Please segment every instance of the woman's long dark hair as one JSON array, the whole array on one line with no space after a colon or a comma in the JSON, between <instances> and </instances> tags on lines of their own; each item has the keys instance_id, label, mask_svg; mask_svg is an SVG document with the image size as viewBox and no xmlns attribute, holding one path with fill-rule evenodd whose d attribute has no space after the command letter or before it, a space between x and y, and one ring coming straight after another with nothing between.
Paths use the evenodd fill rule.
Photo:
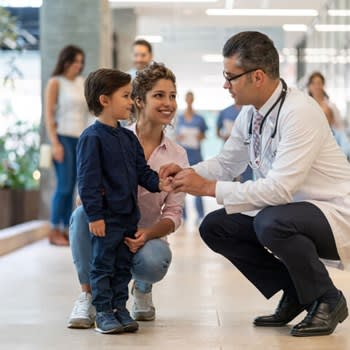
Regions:
<instances>
[{"instance_id":1,"label":"woman's long dark hair","mask_svg":"<svg viewBox=\"0 0 350 350\"><path fill-rule=\"evenodd\" d=\"M84 69L84 65L85 55L84 51L79 47L72 45L68 45L61 50L55 67L51 75L52 76L62 75L69 65L71 65L74 61L77 55L80 54L83 56L83 64L82 68L80 72Z\"/></svg>"},{"instance_id":2,"label":"woman's long dark hair","mask_svg":"<svg viewBox=\"0 0 350 350\"><path fill-rule=\"evenodd\" d=\"M310 84L311 85L314 78L319 78L321 80L323 85L325 85L325 79L321 72L315 71L309 77L307 84L308 89L308 93L312 98L313 96L309 88ZM324 97L328 99L329 97L325 90L323 90Z\"/></svg>"}]
</instances>

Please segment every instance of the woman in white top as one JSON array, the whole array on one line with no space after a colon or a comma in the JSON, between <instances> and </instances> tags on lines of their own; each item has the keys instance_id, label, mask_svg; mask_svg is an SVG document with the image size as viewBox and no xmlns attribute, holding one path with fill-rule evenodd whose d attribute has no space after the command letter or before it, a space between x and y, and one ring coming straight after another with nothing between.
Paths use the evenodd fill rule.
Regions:
<instances>
[{"instance_id":1,"label":"woman in white top","mask_svg":"<svg viewBox=\"0 0 350 350\"><path fill-rule=\"evenodd\" d=\"M70 45L63 48L59 55L55 68L49 81L46 89L45 108L45 119L48 136L52 145L53 158L57 181L56 189L52 200L51 217L51 230L49 236L50 243L55 245L66 246L69 244L67 235L70 216L72 211L73 199L73 194L76 181L76 144L81 133L86 126L88 113L86 103L84 96L84 80L80 75L84 67L85 53L78 47Z\"/></svg>"},{"instance_id":2,"label":"woman in white top","mask_svg":"<svg viewBox=\"0 0 350 350\"><path fill-rule=\"evenodd\" d=\"M350 143L346 134L344 124L339 111L335 104L330 101L328 96L324 89L325 87L325 79L323 75L319 72L313 72L309 77L307 86L309 95L315 99L318 103L322 109L326 116L329 124L332 130L334 136L338 144L347 157L350 158Z\"/></svg>"}]
</instances>

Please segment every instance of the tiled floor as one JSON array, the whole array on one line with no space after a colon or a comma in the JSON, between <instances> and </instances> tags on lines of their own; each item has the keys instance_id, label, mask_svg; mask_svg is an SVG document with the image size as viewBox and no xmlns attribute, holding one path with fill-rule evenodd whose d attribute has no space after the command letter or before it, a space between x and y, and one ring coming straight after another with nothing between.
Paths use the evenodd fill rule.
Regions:
<instances>
[{"instance_id":1,"label":"tiled floor","mask_svg":"<svg viewBox=\"0 0 350 350\"><path fill-rule=\"evenodd\" d=\"M223 349L305 350L309 349L326 350L334 349L341 350L350 349L350 319L341 324L331 336L299 339L288 335L289 327L283 327L278 329L256 328L252 326L252 321L255 316L273 310L279 296L267 301L223 258L210 251L201 241L196 230L188 230L182 229L170 238L173 251L173 262L166 278L154 288L154 300L157 310L157 318L155 322L141 323L140 331L135 334L111 335L101 335L92 330L72 330L66 328L66 321L79 290L74 272L69 249L49 246L45 240L0 258L0 274L1 278L0 295L1 304L0 323L0 350L100 349L150 349L154 350ZM350 300L350 273L331 270L336 283Z\"/></svg>"}]
</instances>

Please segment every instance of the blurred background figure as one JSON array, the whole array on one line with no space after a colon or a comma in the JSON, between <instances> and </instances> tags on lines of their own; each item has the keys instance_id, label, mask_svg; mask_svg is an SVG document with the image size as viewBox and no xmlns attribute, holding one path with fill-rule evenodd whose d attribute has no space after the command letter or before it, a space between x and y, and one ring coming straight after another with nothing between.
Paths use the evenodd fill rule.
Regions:
<instances>
[{"instance_id":1,"label":"blurred background figure","mask_svg":"<svg viewBox=\"0 0 350 350\"><path fill-rule=\"evenodd\" d=\"M224 109L220 111L217 119L216 132L217 136L225 142L231 134L232 129L234 125L235 121L239 114L242 106L235 104L233 104ZM248 166L246 169L237 180L244 182L252 179L253 175L252 169Z\"/></svg>"},{"instance_id":2,"label":"blurred background figure","mask_svg":"<svg viewBox=\"0 0 350 350\"><path fill-rule=\"evenodd\" d=\"M182 115L179 115L176 126L176 136L177 140L186 150L190 166L203 160L201 149L201 144L205 137L205 133L208 128L204 118L193 110L194 94L190 91L186 93L185 99L187 107ZM201 197L195 197L195 203L197 214L197 224L201 221L204 216L204 211L202 199ZM187 218L186 205L183 212L185 221Z\"/></svg>"},{"instance_id":3,"label":"blurred background figure","mask_svg":"<svg viewBox=\"0 0 350 350\"><path fill-rule=\"evenodd\" d=\"M136 75L137 71L139 71L150 65L150 64L153 60L153 49L151 44L146 40L142 39L137 39L139 40L135 40L132 46L132 62L133 66L128 72L132 77L132 79L134 79Z\"/></svg>"},{"instance_id":4,"label":"blurred background figure","mask_svg":"<svg viewBox=\"0 0 350 350\"><path fill-rule=\"evenodd\" d=\"M307 86L309 95L315 99L323 110L326 117L331 128L335 138L338 144L349 159L350 157L350 143L348 138L346 134L344 123L339 111L335 104L331 102L328 95L325 91L325 79L323 75L319 72L313 72L310 76L308 80Z\"/></svg>"},{"instance_id":5,"label":"blurred background figure","mask_svg":"<svg viewBox=\"0 0 350 350\"><path fill-rule=\"evenodd\" d=\"M220 111L217 120L217 136L223 140L225 143L227 139L228 139L230 135L235 121L241 109L241 105L233 104L224 109Z\"/></svg>"},{"instance_id":6,"label":"blurred background figure","mask_svg":"<svg viewBox=\"0 0 350 350\"><path fill-rule=\"evenodd\" d=\"M47 133L52 146L52 152L57 183L55 192L52 199L51 214L51 229L49 235L49 242L54 245L65 246L69 245L68 236L68 226L73 204L73 197L76 181L76 147L79 136L86 126L88 117L88 111L84 95L84 78L80 75L84 67L84 63L85 55L82 49L72 45L63 48L59 55L55 68L47 85L45 101L45 120Z\"/></svg>"}]
</instances>

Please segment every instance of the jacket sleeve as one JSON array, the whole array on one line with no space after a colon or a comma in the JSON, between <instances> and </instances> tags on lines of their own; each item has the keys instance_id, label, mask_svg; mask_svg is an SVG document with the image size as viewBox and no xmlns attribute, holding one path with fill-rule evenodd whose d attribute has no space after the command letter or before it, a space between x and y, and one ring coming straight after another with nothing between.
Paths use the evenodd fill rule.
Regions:
<instances>
[{"instance_id":1,"label":"jacket sleeve","mask_svg":"<svg viewBox=\"0 0 350 350\"><path fill-rule=\"evenodd\" d=\"M233 181L233 179L243 173L249 162L249 157L248 146L244 144L245 136L246 123L249 117L248 112L240 113L233 127L231 135L225 143L223 148L219 155L215 157L199 163L191 167L200 175L208 179L212 180ZM248 108L245 108L246 111Z\"/></svg>"},{"instance_id":2,"label":"jacket sleeve","mask_svg":"<svg viewBox=\"0 0 350 350\"><path fill-rule=\"evenodd\" d=\"M98 138L95 136L82 135L78 142L77 149L77 171L78 191L85 211L88 217L90 222L96 221L104 218L103 211L102 175L101 161L100 156L100 146Z\"/></svg>"},{"instance_id":3,"label":"jacket sleeve","mask_svg":"<svg viewBox=\"0 0 350 350\"><path fill-rule=\"evenodd\" d=\"M136 148L136 164L137 172L138 184L143 187L149 191L154 193L156 192L160 192L159 187L159 178L158 173L151 169L147 163L145 157L143 149L136 137L135 136Z\"/></svg>"}]
</instances>

